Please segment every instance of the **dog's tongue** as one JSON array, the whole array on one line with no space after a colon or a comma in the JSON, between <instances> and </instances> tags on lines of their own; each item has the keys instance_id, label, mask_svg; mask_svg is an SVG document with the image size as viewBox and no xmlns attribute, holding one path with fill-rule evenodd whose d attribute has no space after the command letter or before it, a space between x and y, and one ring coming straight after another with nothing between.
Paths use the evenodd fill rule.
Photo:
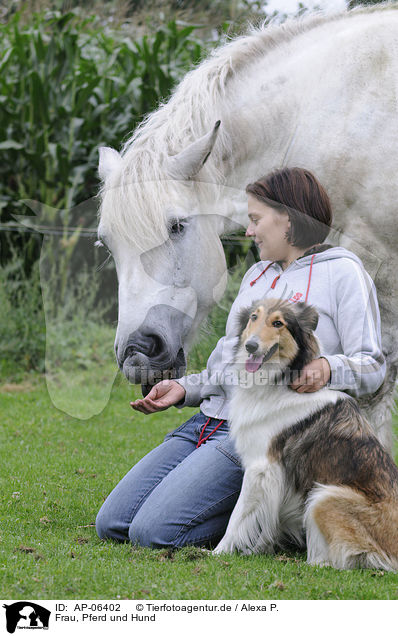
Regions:
<instances>
[{"instance_id":1,"label":"dog's tongue","mask_svg":"<svg viewBox=\"0 0 398 636\"><path fill-rule=\"evenodd\" d=\"M255 356L254 354L250 354L249 358L247 359L245 363L245 367L246 371L251 372L253 373L257 371L261 365L264 357L263 355L259 356Z\"/></svg>"}]
</instances>

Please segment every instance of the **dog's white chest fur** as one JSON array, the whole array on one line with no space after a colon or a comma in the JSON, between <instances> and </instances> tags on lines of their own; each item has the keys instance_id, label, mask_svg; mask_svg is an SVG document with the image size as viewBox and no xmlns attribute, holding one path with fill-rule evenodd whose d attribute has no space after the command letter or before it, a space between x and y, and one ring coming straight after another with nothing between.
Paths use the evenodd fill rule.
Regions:
<instances>
[{"instance_id":1,"label":"dog's white chest fur","mask_svg":"<svg viewBox=\"0 0 398 636\"><path fill-rule=\"evenodd\" d=\"M339 399L348 397L345 393L325 388L313 393L298 393L285 385L265 385L246 388L241 386L237 387L231 400L229 424L232 437L245 469L254 462L265 460L271 440L285 429L317 412L330 403L334 403Z\"/></svg>"},{"instance_id":2,"label":"dog's white chest fur","mask_svg":"<svg viewBox=\"0 0 398 636\"><path fill-rule=\"evenodd\" d=\"M254 377L255 384L249 388L237 387L231 400L230 417L230 431L245 472L240 496L231 516L226 533L214 553L231 552L236 548L247 554L255 552L272 552L274 546L280 533L278 528L286 528L286 534L298 544L302 544L303 510L302 496L291 489L286 481L283 467L280 463L269 458L268 451L273 438L284 430L319 411L328 404L334 403L346 394L324 388L316 392L299 394L285 385L259 385Z\"/></svg>"}]
</instances>

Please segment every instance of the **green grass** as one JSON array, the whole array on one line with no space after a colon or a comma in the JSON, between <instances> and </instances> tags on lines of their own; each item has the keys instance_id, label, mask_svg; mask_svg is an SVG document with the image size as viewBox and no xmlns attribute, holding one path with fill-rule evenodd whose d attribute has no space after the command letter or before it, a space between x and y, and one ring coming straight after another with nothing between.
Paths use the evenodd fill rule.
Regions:
<instances>
[{"instance_id":1,"label":"green grass","mask_svg":"<svg viewBox=\"0 0 398 636\"><path fill-rule=\"evenodd\" d=\"M136 548L131 545L102 541L97 537L93 524L101 503L116 483L135 462L163 439L164 434L192 415L193 409L173 409L148 417L130 410L129 401L140 389L130 386L118 375L109 401L102 413L86 421L75 419L56 409L50 399L42 376L32 376L25 384L0 387L0 400L3 464L0 547L2 579L0 594L2 598L54 599L60 598L229 599L398 599L398 575L373 571L340 572L330 568L308 567L303 554L285 553L273 557L264 555L246 557L237 555L213 557L195 548L186 548L176 552ZM87 384L82 375L80 384L75 377L75 400L83 400L87 392ZM101 371L96 379L101 383Z\"/></svg>"}]
</instances>

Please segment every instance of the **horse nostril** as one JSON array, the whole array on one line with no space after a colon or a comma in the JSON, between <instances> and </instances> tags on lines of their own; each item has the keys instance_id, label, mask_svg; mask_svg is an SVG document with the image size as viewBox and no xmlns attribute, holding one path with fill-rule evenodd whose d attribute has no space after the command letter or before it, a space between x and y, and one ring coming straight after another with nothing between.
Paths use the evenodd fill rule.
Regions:
<instances>
[{"instance_id":1,"label":"horse nostril","mask_svg":"<svg viewBox=\"0 0 398 636\"><path fill-rule=\"evenodd\" d=\"M150 335L146 337L150 340L150 347L149 351L147 355L150 357L155 357L160 354L162 353L163 348L163 344L161 338L155 335Z\"/></svg>"},{"instance_id":2,"label":"horse nostril","mask_svg":"<svg viewBox=\"0 0 398 636\"><path fill-rule=\"evenodd\" d=\"M245 347L248 352L249 353L253 353L257 351L259 346L257 342L253 340L249 340L245 345Z\"/></svg>"},{"instance_id":3,"label":"horse nostril","mask_svg":"<svg viewBox=\"0 0 398 636\"><path fill-rule=\"evenodd\" d=\"M158 336L154 334L140 334L139 336L130 341L124 352L123 360L137 353L140 353L150 358L155 358L163 353L164 349L163 340Z\"/></svg>"}]
</instances>

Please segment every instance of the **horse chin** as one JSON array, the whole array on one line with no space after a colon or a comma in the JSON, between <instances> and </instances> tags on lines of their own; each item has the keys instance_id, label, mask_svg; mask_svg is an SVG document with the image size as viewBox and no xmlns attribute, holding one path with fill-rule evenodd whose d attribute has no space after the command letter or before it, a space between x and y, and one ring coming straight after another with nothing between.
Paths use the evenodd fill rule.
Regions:
<instances>
[{"instance_id":1,"label":"horse chin","mask_svg":"<svg viewBox=\"0 0 398 636\"><path fill-rule=\"evenodd\" d=\"M148 368L149 358L143 354L139 353L134 353L126 358L123 363L123 368L122 366L123 373L127 379L131 384L139 384L144 370Z\"/></svg>"},{"instance_id":2,"label":"horse chin","mask_svg":"<svg viewBox=\"0 0 398 636\"><path fill-rule=\"evenodd\" d=\"M123 372L128 381L133 384L141 384L142 393L145 398L153 386L162 380L168 379L178 378L185 374L186 366L185 354L182 347L178 352L174 361L168 368L161 368L157 365L147 356L141 353L135 353L125 359L123 365Z\"/></svg>"}]
</instances>

